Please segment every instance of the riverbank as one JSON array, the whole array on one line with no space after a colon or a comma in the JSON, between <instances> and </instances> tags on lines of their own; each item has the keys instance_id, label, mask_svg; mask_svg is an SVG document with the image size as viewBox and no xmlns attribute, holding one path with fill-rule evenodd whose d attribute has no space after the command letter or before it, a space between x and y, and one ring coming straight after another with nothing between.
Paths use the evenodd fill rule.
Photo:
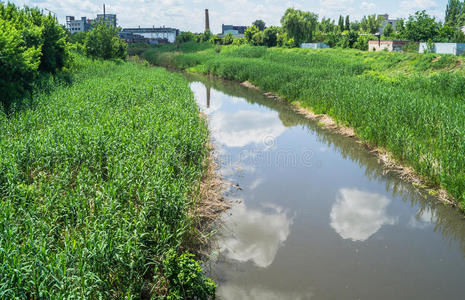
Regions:
<instances>
[{"instance_id":1,"label":"riverbank","mask_svg":"<svg viewBox=\"0 0 465 300\"><path fill-rule=\"evenodd\" d=\"M338 126L352 128L357 136L374 149L385 149L396 163L415 171L416 176L439 193L442 199L452 199L461 209L465 210L465 136L460 132L465 132L465 106L461 92L465 86L462 59L448 56L390 53L374 53L357 51L335 50L271 49L247 46L237 47L229 46L220 48L185 52L165 52L157 50L147 50L142 56L152 63L164 66L168 65L195 72L214 75L242 82L247 81L264 91L270 92L318 115L326 115L332 118Z\"/></svg>"},{"instance_id":2,"label":"riverbank","mask_svg":"<svg viewBox=\"0 0 465 300\"><path fill-rule=\"evenodd\" d=\"M215 294L215 284L202 273L199 263L186 253L194 251L208 232L210 221L226 207L219 196L219 184L214 175L215 169L208 144L209 134L206 122L200 114L186 80L180 76L158 68L145 67L140 64L121 62L104 62L76 56L69 80L45 91L39 91L8 115L0 112L0 221L2 250L0 254L3 297L102 298L147 298L166 295L181 297L197 296L206 298ZM181 273L189 277L182 279Z\"/></svg>"}]
</instances>

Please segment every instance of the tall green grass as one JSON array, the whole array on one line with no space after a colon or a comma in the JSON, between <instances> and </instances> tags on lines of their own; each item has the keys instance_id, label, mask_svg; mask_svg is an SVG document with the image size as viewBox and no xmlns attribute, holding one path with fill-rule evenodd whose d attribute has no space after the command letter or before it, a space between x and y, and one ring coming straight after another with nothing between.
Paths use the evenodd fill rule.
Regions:
<instances>
[{"instance_id":1,"label":"tall green grass","mask_svg":"<svg viewBox=\"0 0 465 300\"><path fill-rule=\"evenodd\" d=\"M189 292L177 276L178 272L199 286L206 285L210 294L214 287L211 282L198 274L198 267L186 262L190 256L181 257L179 262L172 255L179 251L183 240L189 232L191 224L186 212L204 169L208 133L187 83L181 76L171 74L161 69L148 68L129 63L99 62L78 58L74 83L70 86L56 87L53 91L40 93L33 98L34 105L9 115L0 114L0 299L88 298L92 299L113 298L137 299L156 295L157 289L164 288L181 291L176 297L181 298ZM162 277L168 272L178 280L170 286L169 278Z\"/></svg>"},{"instance_id":2,"label":"tall green grass","mask_svg":"<svg viewBox=\"0 0 465 300\"><path fill-rule=\"evenodd\" d=\"M179 54L170 53L170 59L164 61L178 67L193 66L192 70L241 81L249 81L264 90L274 92L292 102L297 101L303 106L311 109L318 113L328 114L343 124L353 127L361 138L376 146L385 147L404 163L411 166L421 175L429 179L431 183L444 188L457 199L463 209L465 209L465 100L463 94L465 78L461 72L435 72L439 63L442 67L459 62L455 58L447 57L434 60L419 55L392 53L372 53L357 51L335 50L269 49L247 47L225 47L218 53L212 51L199 53ZM419 73L416 69L430 69L431 73ZM423 65L429 61L429 68Z\"/></svg>"}]
</instances>

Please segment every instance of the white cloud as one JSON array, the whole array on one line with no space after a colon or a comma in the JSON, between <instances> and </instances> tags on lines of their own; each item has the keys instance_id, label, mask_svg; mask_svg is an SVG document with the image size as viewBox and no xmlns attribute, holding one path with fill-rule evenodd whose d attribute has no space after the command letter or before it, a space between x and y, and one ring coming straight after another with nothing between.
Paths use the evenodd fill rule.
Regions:
<instances>
[{"instance_id":1,"label":"white cloud","mask_svg":"<svg viewBox=\"0 0 465 300\"><path fill-rule=\"evenodd\" d=\"M376 7L376 6L373 2L369 2L363 1L360 6L361 9L366 10L373 11Z\"/></svg>"},{"instance_id":2,"label":"white cloud","mask_svg":"<svg viewBox=\"0 0 465 300\"><path fill-rule=\"evenodd\" d=\"M365 241L378 231L384 225L393 225L397 223L397 219L387 216L386 209L391 200L384 196L355 189L341 189L336 202L333 206L330 214L331 226L343 239L350 239L353 241Z\"/></svg>"},{"instance_id":3,"label":"white cloud","mask_svg":"<svg viewBox=\"0 0 465 300\"><path fill-rule=\"evenodd\" d=\"M426 10L428 14L432 15L439 18L443 18L444 14L445 7L439 7L436 1L430 0L406 0L401 2L397 14L402 17L409 17L407 16L412 15L417 11Z\"/></svg>"},{"instance_id":4,"label":"white cloud","mask_svg":"<svg viewBox=\"0 0 465 300\"><path fill-rule=\"evenodd\" d=\"M279 249L289 236L292 224L292 220L288 215L285 210L277 206L268 205L267 211L248 209L244 203L240 203L232 208L224 219L225 227L228 231L223 233L219 240L220 250L230 259L242 262L252 261L256 265L260 267L265 268L271 265Z\"/></svg>"}]
</instances>

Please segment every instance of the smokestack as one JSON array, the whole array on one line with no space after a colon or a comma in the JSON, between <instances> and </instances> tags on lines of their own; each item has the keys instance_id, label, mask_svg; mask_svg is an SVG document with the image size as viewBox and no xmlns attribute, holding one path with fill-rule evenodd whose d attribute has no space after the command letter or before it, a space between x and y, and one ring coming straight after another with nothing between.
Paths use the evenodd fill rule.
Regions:
<instances>
[{"instance_id":1,"label":"smokestack","mask_svg":"<svg viewBox=\"0 0 465 300\"><path fill-rule=\"evenodd\" d=\"M103 4L103 10L104 20L106 20L106 15L105 4Z\"/></svg>"},{"instance_id":2,"label":"smokestack","mask_svg":"<svg viewBox=\"0 0 465 300\"><path fill-rule=\"evenodd\" d=\"M205 9L205 31L210 31L209 18L209 13L208 9Z\"/></svg>"}]
</instances>

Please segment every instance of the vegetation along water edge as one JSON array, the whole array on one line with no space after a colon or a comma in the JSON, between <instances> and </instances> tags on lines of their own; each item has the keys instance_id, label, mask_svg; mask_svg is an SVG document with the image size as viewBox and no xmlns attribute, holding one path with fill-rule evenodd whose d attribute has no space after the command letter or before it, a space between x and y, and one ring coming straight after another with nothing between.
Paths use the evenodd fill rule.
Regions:
<instances>
[{"instance_id":1,"label":"vegetation along water edge","mask_svg":"<svg viewBox=\"0 0 465 300\"><path fill-rule=\"evenodd\" d=\"M425 182L435 190L443 200L450 199L463 210L465 209L465 120L465 106L462 93L465 87L465 76L462 58L449 55L375 52L343 49L322 49L318 50L273 48L244 45L215 46L205 47L206 43L190 42L147 49L140 55L153 64L213 75L242 82L246 81L266 92L270 92L318 115L327 115L339 125L352 128L357 136L373 148L387 150L398 164L411 168Z\"/></svg>"}]
</instances>

